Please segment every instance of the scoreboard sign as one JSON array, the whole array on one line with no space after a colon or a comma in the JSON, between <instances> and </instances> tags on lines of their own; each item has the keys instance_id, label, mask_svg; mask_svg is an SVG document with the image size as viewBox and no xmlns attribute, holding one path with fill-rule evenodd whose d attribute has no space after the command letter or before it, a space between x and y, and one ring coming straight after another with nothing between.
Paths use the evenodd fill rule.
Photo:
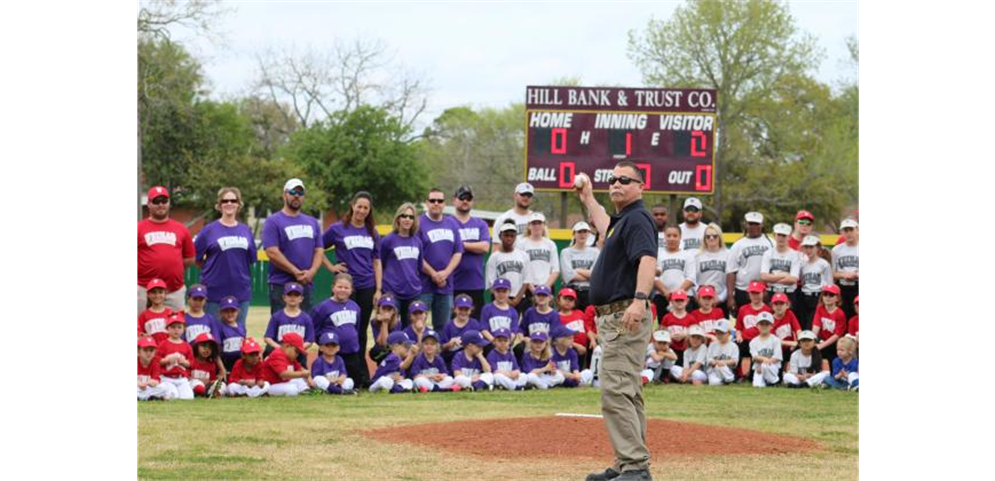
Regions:
<instances>
[{"instance_id":1,"label":"scoreboard sign","mask_svg":"<svg viewBox=\"0 0 995 481\"><path fill-rule=\"evenodd\" d=\"M646 181L645 190L650 193L682 194L686 193L713 194L713 179L717 92L712 89L668 89L528 86L526 93L526 117L525 164L526 180L539 190L550 191L573 190L574 175L584 172L592 179L594 191L608 192L607 181L616 162L630 160L639 166Z\"/></svg>"}]
</instances>

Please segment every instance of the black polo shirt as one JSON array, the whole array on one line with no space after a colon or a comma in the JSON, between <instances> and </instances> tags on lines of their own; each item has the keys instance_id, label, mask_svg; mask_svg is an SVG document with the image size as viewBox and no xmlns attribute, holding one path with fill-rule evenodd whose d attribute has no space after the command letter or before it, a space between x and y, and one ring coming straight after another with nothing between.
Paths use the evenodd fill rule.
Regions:
<instances>
[{"instance_id":1,"label":"black polo shirt","mask_svg":"<svg viewBox=\"0 0 995 481\"><path fill-rule=\"evenodd\" d=\"M611 219L603 248L594 266L590 280L590 303L596 305L602 305L621 300L633 298L636 290L638 266L643 255L656 258L658 246L658 237L653 218L640 199L627 206Z\"/></svg>"}]
</instances>

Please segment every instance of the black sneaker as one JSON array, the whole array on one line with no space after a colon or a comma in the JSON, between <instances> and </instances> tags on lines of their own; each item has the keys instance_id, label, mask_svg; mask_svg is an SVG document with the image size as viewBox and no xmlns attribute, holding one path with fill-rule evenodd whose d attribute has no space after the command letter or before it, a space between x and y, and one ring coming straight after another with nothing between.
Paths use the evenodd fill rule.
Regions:
<instances>
[{"instance_id":1,"label":"black sneaker","mask_svg":"<svg viewBox=\"0 0 995 481\"><path fill-rule=\"evenodd\" d=\"M607 468L604 472L594 473L589 474L586 478L586 481L606 481L613 480L619 477L620 473L616 471L612 468Z\"/></svg>"},{"instance_id":2,"label":"black sneaker","mask_svg":"<svg viewBox=\"0 0 995 481\"><path fill-rule=\"evenodd\" d=\"M653 481L650 472L646 469L641 470L635 470L625 471L615 478L614 477L614 481Z\"/></svg>"}]
</instances>

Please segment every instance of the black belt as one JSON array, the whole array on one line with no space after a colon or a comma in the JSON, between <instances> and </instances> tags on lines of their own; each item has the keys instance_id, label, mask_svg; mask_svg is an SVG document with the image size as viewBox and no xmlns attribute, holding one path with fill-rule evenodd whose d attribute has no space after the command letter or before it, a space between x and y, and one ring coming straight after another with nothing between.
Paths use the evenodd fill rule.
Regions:
<instances>
[{"instance_id":1,"label":"black belt","mask_svg":"<svg viewBox=\"0 0 995 481\"><path fill-rule=\"evenodd\" d=\"M623 311L628 308L628 306L632 304L635 299L630 298L603 305L595 306L596 313L599 315L607 315Z\"/></svg>"}]
</instances>

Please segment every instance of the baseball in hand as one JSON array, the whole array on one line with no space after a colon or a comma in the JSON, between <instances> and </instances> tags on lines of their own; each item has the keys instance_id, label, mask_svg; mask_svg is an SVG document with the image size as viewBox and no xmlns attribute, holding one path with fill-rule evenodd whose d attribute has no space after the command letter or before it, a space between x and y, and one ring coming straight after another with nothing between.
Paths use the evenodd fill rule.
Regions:
<instances>
[{"instance_id":1,"label":"baseball in hand","mask_svg":"<svg viewBox=\"0 0 995 481\"><path fill-rule=\"evenodd\" d=\"M585 173L580 173L575 176L574 184L576 188L581 189L583 188L585 184L589 182L589 178Z\"/></svg>"}]
</instances>

